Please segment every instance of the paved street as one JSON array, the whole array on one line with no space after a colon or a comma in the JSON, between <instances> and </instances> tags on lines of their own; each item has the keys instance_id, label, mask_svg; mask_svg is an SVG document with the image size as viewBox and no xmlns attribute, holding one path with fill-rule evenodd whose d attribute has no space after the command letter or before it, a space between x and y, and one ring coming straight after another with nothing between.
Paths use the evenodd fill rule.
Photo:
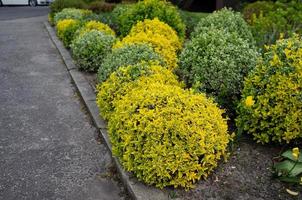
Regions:
<instances>
[{"instance_id":1,"label":"paved street","mask_svg":"<svg viewBox=\"0 0 302 200\"><path fill-rule=\"evenodd\" d=\"M0 11L0 148L0 200L18 200L27 199L32 200L55 199L88 200L107 200L124 199L120 184L112 178L112 166L110 154L103 144L99 144L95 138L97 133L86 114L60 56L48 36L43 23L47 18L48 7L31 8L27 7L2 7Z\"/></svg>"}]
</instances>

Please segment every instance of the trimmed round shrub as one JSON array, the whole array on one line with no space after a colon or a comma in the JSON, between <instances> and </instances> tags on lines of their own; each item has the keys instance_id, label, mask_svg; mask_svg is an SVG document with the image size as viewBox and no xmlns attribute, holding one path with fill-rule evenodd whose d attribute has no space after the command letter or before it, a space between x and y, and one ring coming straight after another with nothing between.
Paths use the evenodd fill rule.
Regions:
<instances>
[{"instance_id":1,"label":"trimmed round shrub","mask_svg":"<svg viewBox=\"0 0 302 200\"><path fill-rule=\"evenodd\" d=\"M65 8L60 12L55 14L54 19L55 24L57 24L59 20L70 19L81 20L88 16L93 14L92 11L80 9L72 8Z\"/></svg>"},{"instance_id":2,"label":"trimmed round shrub","mask_svg":"<svg viewBox=\"0 0 302 200\"><path fill-rule=\"evenodd\" d=\"M257 51L245 40L238 36L237 32L229 32L217 29L208 29L208 32L202 32L189 42L188 42L180 56L180 65L177 72L185 81L189 87L193 87L196 91L205 92L216 99L218 103L232 113L234 111L234 107L239 100L243 84L244 79L249 72L255 67L258 56Z\"/></svg>"},{"instance_id":3,"label":"trimmed round shrub","mask_svg":"<svg viewBox=\"0 0 302 200\"><path fill-rule=\"evenodd\" d=\"M98 69L107 53L110 53L112 45L115 41L115 37L96 30L92 30L92 31L84 33L84 34L76 38L73 42L71 46L73 57L79 69L86 71L89 71L94 72Z\"/></svg>"},{"instance_id":4,"label":"trimmed round shrub","mask_svg":"<svg viewBox=\"0 0 302 200\"><path fill-rule=\"evenodd\" d=\"M92 30L95 30L103 32L103 33L115 36L115 32L107 25L103 23L96 21L92 20L94 21L89 21L85 23L83 27L77 31L76 35L78 36L83 35L83 34Z\"/></svg>"},{"instance_id":5,"label":"trimmed round shrub","mask_svg":"<svg viewBox=\"0 0 302 200\"><path fill-rule=\"evenodd\" d=\"M238 36L248 41L254 45L254 41L253 36L247 24L240 13L239 12L235 12L229 9L224 8L211 14L204 18L201 18L193 33L192 32L193 37L194 37L202 32L207 32L209 28L210 29L214 29L212 28L225 30L228 32L234 32L238 33Z\"/></svg>"},{"instance_id":6,"label":"trimmed round shrub","mask_svg":"<svg viewBox=\"0 0 302 200\"><path fill-rule=\"evenodd\" d=\"M133 65L138 64L142 62L154 63L158 63L162 66L165 66L165 62L164 62L162 57L157 53L151 47L146 44L132 44L121 47L122 48L113 49L113 51L105 57L98 71L98 82L101 83L105 81L110 75L113 72L119 68L119 67Z\"/></svg>"},{"instance_id":7,"label":"trimmed round shrub","mask_svg":"<svg viewBox=\"0 0 302 200\"><path fill-rule=\"evenodd\" d=\"M168 84L181 86L181 84L177 81L177 77L170 71L156 64L144 63L139 63L141 64L126 66L128 67L120 67L117 71L113 72L107 80L101 84L98 85L97 104L99 108L101 115L106 119L110 119L115 108L115 102L125 95L125 94L131 90L138 80L142 81L147 82L151 79L156 79L156 81L164 84Z\"/></svg>"},{"instance_id":8,"label":"trimmed round shrub","mask_svg":"<svg viewBox=\"0 0 302 200\"><path fill-rule=\"evenodd\" d=\"M182 44L177 34L174 29L173 29L168 25L166 23L162 22L157 18L155 18L151 20L149 19L147 19L142 22L141 21L139 22L134 26L132 28L129 34L127 35L134 36L142 32L144 32L148 34L159 35L164 37L170 40L172 46L178 51L181 49L182 45Z\"/></svg>"},{"instance_id":9,"label":"trimmed round shrub","mask_svg":"<svg viewBox=\"0 0 302 200\"><path fill-rule=\"evenodd\" d=\"M302 39L297 36L289 39L285 39L277 41L276 45L272 45L264 55L263 59L246 79L241 101L238 107L238 112L237 125L239 129L253 135L256 142L266 143L271 142L288 143L302 138L302 61Z\"/></svg>"},{"instance_id":10,"label":"trimmed round shrub","mask_svg":"<svg viewBox=\"0 0 302 200\"><path fill-rule=\"evenodd\" d=\"M129 35L122 39L122 41L118 41L112 48L119 48L129 44L148 44L152 46L155 51L162 56L167 65L169 69L174 69L176 66L178 61L177 56L177 50L180 50L181 44L173 30L171 30L169 26L165 24L160 22L157 18L153 20L146 20L145 22L141 22L134 26L132 30ZM170 37L164 32L171 33Z\"/></svg>"},{"instance_id":11,"label":"trimmed round shrub","mask_svg":"<svg viewBox=\"0 0 302 200\"><path fill-rule=\"evenodd\" d=\"M202 177L207 177L212 170L216 167L220 159L227 156L227 147L229 142L232 137L227 132L227 121L222 117L223 111L219 109L215 103L208 99L202 94L195 94L191 91L187 91L173 85L167 85L159 83L155 79L148 83L140 82L116 103L116 109L109 122L109 134L112 145L113 154L119 158L124 168L128 171L133 172L138 179L161 188L168 186L189 188Z\"/></svg>"},{"instance_id":12,"label":"trimmed round shrub","mask_svg":"<svg viewBox=\"0 0 302 200\"><path fill-rule=\"evenodd\" d=\"M75 33L80 27L80 21L72 19L66 19L58 21L56 28L57 28L57 33L58 37L62 40L65 46L66 47L68 48L72 41L74 37Z\"/></svg>"},{"instance_id":13,"label":"trimmed round shrub","mask_svg":"<svg viewBox=\"0 0 302 200\"><path fill-rule=\"evenodd\" d=\"M145 1L140 1L132 6L130 6L118 13L117 20L119 26L119 30L123 36L127 35L130 31L132 27L140 21L144 21L146 19L153 19L157 17L159 20L164 22L173 28L178 34L181 39L184 39L185 33L185 26L177 9L177 8L170 3L164 0L143 0Z\"/></svg>"}]
</instances>

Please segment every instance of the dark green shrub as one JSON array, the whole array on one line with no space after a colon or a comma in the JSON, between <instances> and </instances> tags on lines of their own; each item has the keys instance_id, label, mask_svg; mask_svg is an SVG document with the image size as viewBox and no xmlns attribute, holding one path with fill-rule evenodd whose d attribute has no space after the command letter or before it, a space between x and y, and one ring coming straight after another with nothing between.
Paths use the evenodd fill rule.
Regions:
<instances>
[{"instance_id":1,"label":"dark green shrub","mask_svg":"<svg viewBox=\"0 0 302 200\"><path fill-rule=\"evenodd\" d=\"M92 30L92 31L87 32L75 38L71 45L73 56L79 69L87 71L90 71L95 72L100 66L105 56L111 51L111 47L115 40L115 37L112 35L106 34L102 32L96 30Z\"/></svg>"},{"instance_id":2,"label":"dark green shrub","mask_svg":"<svg viewBox=\"0 0 302 200\"><path fill-rule=\"evenodd\" d=\"M120 29L121 23L120 19L123 13L127 12L128 9L132 9L130 8L134 5L132 4L116 4L118 5L114 8L109 17L110 17L111 20L108 20L108 16L103 16L107 19L106 20L110 21L112 26L116 33L121 34ZM103 14L104 13L100 14L103 15Z\"/></svg>"},{"instance_id":3,"label":"dark green shrub","mask_svg":"<svg viewBox=\"0 0 302 200\"><path fill-rule=\"evenodd\" d=\"M241 101L238 107L238 114L237 123L239 130L252 134L257 142L266 143L271 142L288 143L294 141L301 141L302 135L302 48L302 41L301 37L295 36L293 38L278 40L276 44L269 47L268 51L264 54L263 58L258 64L256 68L249 75L245 82Z\"/></svg>"},{"instance_id":4,"label":"dark green shrub","mask_svg":"<svg viewBox=\"0 0 302 200\"><path fill-rule=\"evenodd\" d=\"M158 63L163 66L164 66L164 62L162 57L154 51L151 47L146 44L130 44L123 47L115 49L113 49L112 53L106 56L98 71L98 79L99 83L104 82L110 75L113 72L117 69L122 66L126 66L138 64L142 62Z\"/></svg>"},{"instance_id":5,"label":"dark green shrub","mask_svg":"<svg viewBox=\"0 0 302 200\"><path fill-rule=\"evenodd\" d=\"M88 5L88 9L91 10L96 13L109 12L113 11L114 7L115 9L116 4L104 2L102 1L96 1L94 2L93 2Z\"/></svg>"},{"instance_id":6,"label":"dark green shrub","mask_svg":"<svg viewBox=\"0 0 302 200\"><path fill-rule=\"evenodd\" d=\"M207 30L212 28L225 30L228 32L235 32L239 34L237 35L246 40L250 43L254 44L254 40L251 32L247 24L240 13L239 12L235 12L229 9L224 8L224 9L215 12L200 20L193 33L192 32L192 37L196 36L202 32L206 32Z\"/></svg>"},{"instance_id":7,"label":"dark green shrub","mask_svg":"<svg viewBox=\"0 0 302 200\"><path fill-rule=\"evenodd\" d=\"M275 10L277 7L274 2L268 1L256 1L256 2L248 4L245 6L242 12L243 15L245 20L248 22L249 22L252 20L252 16L255 14L257 16L258 16L262 13L267 13Z\"/></svg>"},{"instance_id":8,"label":"dark green shrub","mask_svg":"<svg viewBox=\"0 0 302 200\"><path fill-rule=\"evenodd\" d=\"M128 34L130 30L136 23L140 21L144 21L144 19L153 19L157 17L160 21L164 22L173 28L177 32L179 37L183 39L185 35L185 26L181 18L177 8L170 3L164 0L143 0L145 1L140 1L132 6L128 6L119 11L117 16L120 33L124 36Z\"/></svg>"},{"instance_id":9,"label":"dark green shrub","mask_svg":"<svg viewBox=\"0 0 302 200\"><path fill-rule=\"evenodd\" d=\"M233 113L236 104L240 97L241 91L243 87L243 82L246 75L255 67L258 54L254 47L250 45L247 41L243 39L235 32L228 32L224 30L210 28L206 32L202 32L194 37L191 41L187 43L180 57L180 65L177 72L185 81L188 87L193 87L195 90L208 93L210 96L214 96L219 104L226 108Z\"/></svg>"},{"instance_id":10,"label":"dark green shrub","mask_svg":"<svg viewBox=\"0 0 302 200\"><path fill-rule=\"evenodd\" d=\"M264 45L274 44L281 34L284 37L290 37L295 33L302 34L302 3L294 0L287 3L276 2L274 5L274 9L270 11L263 12L257 13L253 13L251 19L248 21L251 27L252 32L255 39L259 47L264 47Z\"/></svg>"}]
</instances>

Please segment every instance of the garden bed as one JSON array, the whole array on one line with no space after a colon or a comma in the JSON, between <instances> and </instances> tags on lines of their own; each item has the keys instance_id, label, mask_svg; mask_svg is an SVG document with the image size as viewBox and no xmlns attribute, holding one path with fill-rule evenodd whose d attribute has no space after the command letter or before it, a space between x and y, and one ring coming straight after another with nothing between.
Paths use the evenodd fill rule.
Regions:
<instances>
[{"instance_id":1,"label":"garden bed","mask_svg":"<svg viewBox=\"0 0 302 200\"><path fill-rule=\"evenodd\" d=\"M147 0L136 4L116 7L104 22L97 21L98 17L89 10L65 9L53 17L57 30L57 34L67 48L71 49L76 64L86 82L85 86L94 91L89 94L95 110L97 105L104 125L107 119L109 125L100 127L105 133L106 142L121 165L128 171L126 181L131 181L135 177L151 187L141 186L146 188L151 199L156 194L163 194L167 198L194 199L265 199L302 199L299 185L302 172L302 152L299 151L301 134L301 79L300 75L302 54L301 38L296 35L284 39L284 34L270 46L263 46L260 41L255 41L255 35L240 13L227 9L208 15L182 12L164 1ZM281 183L280 179L297 185ZM221 161L230 154L227 163ZM149 190L153 186L166 189L154 189ZM187 22L187 33L183 21ZM97 113L94 109L93 114L97 118ZM97 76L89 72L98 72ZM278 146L287 143L291 145Z\"/></svg>"},{"instance_id":2,"label":"garden bed","mask_svg":"<svg viewBox=\"0 0 302 200\"><path fill-rule=\"evenodd\" d=\"M255 143L249 136L244 136L236 143L235 143L227 162L221 161L216 170L205 180L198 181L194 188L188 191L170 188L165 189L164 193L168 194L171 199L192 200L208 199L227 200L250 200L259 199L290 200L294 199L298 200L302 200L302 195L296 196L292 196L286 192L286 188L295 191L300 191L301 187L295 185L284 183L273 177L272 172L273 159L286 149L286 146L272 145L263 145ZM92 73L88 73L82 72L86 79L90 84L95 91L96 75Z\"/></svg>"}]
</instances>

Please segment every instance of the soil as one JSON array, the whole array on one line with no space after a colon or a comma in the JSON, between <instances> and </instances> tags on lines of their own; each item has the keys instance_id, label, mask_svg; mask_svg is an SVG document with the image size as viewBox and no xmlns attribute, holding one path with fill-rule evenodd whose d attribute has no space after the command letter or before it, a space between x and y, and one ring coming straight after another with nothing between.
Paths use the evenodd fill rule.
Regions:
<instances>
[{"instance_id":1,"label":"soil","mask_svg":"<svg viewBox=\"0 0 302 200\"><path fill-rule=\"evenodd\" d=\"M241 138L237 147L233 152L226 163L220 163L215 172L206 180L202 180L197 183L195 188L189 191L177 191L177 198L188 200L201 200L205 199L218 200L289 200L293 199L298 200L302 200L302 186L296 186L281 182L272 176L272 159L280 154L283 150L283 148L279 146L270 146L258 144L250 138ZM285 189L289 189L293 191L299 192L299 196L293 196L287 193Z\"/></svg>"}]
</instances>

